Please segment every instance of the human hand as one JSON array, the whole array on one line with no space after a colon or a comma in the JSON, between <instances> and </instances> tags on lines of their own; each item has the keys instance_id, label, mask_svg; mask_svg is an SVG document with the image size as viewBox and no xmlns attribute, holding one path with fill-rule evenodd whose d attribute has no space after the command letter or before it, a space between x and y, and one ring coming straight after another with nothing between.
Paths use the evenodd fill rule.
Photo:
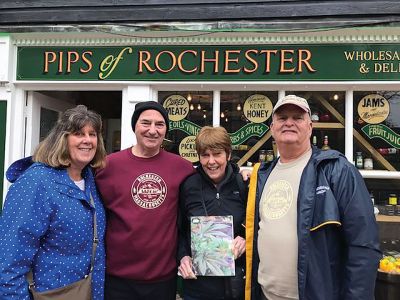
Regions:
<instances>
[{"instance_id":1,"label":"human hand","mask_svg":"<svg viewBox=\"0 0 400 300\"><path fill-rule=\"evenodd\" d=\"M196 275L194 274L193 269L192 258L188 256L184 256L181 260L180 262L180 266L178 267L178 271L184 280L185 279L197 279Z\"/></svg>"},{"instance_id":2,"label":"human hand","mask_svg":"<svg viewBox=\"0 0 400 300\"><path fill-rule=\"evenodd\" d=\"M245 182L249 180L251 176L252 172L252 170L246 169L242 169L241 168L240 173L243 179L244 182L245 180Z\"/></svg>"},{"instance_id":3,"label":"human hand","mask_svg":"<svg viewBox=\"0 0 400 300\"><path fill-rule=\"evenodd\" d=\"M233 241L232 245L233 255L234 253L234 258L236 259L242 255L245 251L246 244L245 243L245 239L240 236L237 236Z\"/></svg>"}]
</instances>

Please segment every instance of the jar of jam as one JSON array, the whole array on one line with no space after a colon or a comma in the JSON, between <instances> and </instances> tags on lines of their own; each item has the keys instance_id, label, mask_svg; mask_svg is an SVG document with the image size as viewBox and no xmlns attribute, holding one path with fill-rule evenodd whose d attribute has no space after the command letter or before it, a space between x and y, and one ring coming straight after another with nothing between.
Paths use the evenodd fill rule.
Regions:
<instances>
[{"instance_id":1,"label":"jar of jam","mask_svg":"<svg viewBox=\"0 0 400 300\"><path fill-rule=\"evenodd\" d=\"M373 170L373 159L371 158L365 158L364 161L364 169L367 170Z\"/></svg>"},{"instance_id":2,"label":"jar of jam","mask_svg":"<svg viewBox=\"0 0 400 300\"><path fill-rule=\"evenodd\" d=\"M267 155L265 150L260 150L259 153L259 162L265 162L266 160Z\"/></svg>"},{"instance_id":3,"label":"jar of jam","mask_svg":"<svg viewBox=\"0 0 400 300\"><path fill-rule=\"evenodd\" d=\"M268 150L266 156L266 161L268 162L272 162L274 159L274 154L273 150Z\"/></svg>"},{"instance_id":4,"label":"jar of jam","mask_svg":"<svg viewBox=\"0 0 400 300\"><path fill-rule=\"evenodd\" d=\"M398 199L396 194L389 194L388 203L390 205L397 205L397 203Z\"/></svg>"}]
</instances>

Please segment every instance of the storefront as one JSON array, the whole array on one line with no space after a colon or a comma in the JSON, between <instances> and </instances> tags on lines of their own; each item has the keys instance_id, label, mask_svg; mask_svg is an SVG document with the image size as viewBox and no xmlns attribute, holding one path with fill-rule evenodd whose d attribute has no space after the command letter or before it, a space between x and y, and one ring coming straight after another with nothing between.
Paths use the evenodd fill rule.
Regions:
<instances>
[{"instance_id":1,"label":"storefront","mask_svg":"<svg viewBox=\"0 0 400 300\"><path fill-rule=\"evenodd\" d=\"M147 36L115 39L108 36L84 38L77 34L54 35L49 34L19 35L4 36L4 49L8 49L8 72L4 72L0 89L7 115L6 144L4 158L6 167L15 160L30 154L55 121L59 112L77 104L84 104L100 113L105 121L104 136L108 152L118 151L135 143L135 138L130 126L131 116L136 103L148 100L159 101L168 111L171 119L170 130L164 144L165 148L193 162L197 160L193 138L203 125L224 126L231 135L234 151L232 159L242 166L250 166L261 159L269 160L278 155L269 130L272 107L284 94L295 94L306 98L310 103L314 128L312 142L318 147L328 146L341 152L360 169L375 202L385 215L379 217L383 245L389 245L388 249L399 251L398 223L400 218L400 201L392 198L400 196L400 28L366 28L361 29L342 29L299 34L216 33L205 36L182 37L180 33L169 34L153 33L152 37Z\"/></svg>"}]
</instances>

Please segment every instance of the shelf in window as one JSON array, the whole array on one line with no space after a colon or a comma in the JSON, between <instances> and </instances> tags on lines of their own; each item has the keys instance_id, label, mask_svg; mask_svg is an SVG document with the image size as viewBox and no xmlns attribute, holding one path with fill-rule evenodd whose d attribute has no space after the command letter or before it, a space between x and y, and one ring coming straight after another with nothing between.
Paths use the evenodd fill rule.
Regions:
<instances>
[{"instance_id":1,"label":"shelf in window","mask_svg":"<svg viewBox=\"0 0 400 300\"><path fill-rule=\"evenodd\" d=\"M384 179L400 179L400 172L398 171L378 170L366 170L362 169L360 170L359 170L363 178Z\"/></svg>"},{"instance_id":2,"label":"shelf in window","mask_svg":"<svg viewBox=\"0 0 400 300\"><path fill-rule=\"evenodd\" d=\"M344 127L344 125L338 122L313 122L313 128L316 129L343 129Z\"/></svg>"},{"instance_id":3,"label":"shelf in window","mask_svg":"<svg viewBox=\"0 0 400 300\"><path fill-rule=\"evenodd\" d=\"M394 216L382 215L378 214L377 216L376 214L376 220L379 222L393 222L400 223L400 216Z\"/></svg>"}]
</instances>

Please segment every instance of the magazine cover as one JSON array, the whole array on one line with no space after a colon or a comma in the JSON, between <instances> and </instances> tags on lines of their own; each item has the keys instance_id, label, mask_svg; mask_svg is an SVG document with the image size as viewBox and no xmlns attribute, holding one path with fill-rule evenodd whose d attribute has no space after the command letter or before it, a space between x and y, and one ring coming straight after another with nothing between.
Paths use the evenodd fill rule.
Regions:
<instances>
[{"instance_id":1,"label":"magazine cover","mask_svg":"<svg viewBox=\"0 0 400 300\"><path fill-rule=\"evenodd\" d=\"M201 276L235 276L235 263L231 245L233 240L233 216L197 216L195 217L191 217L191 246L193 262L194 274Z\"/></svg>"}]
</instances>

